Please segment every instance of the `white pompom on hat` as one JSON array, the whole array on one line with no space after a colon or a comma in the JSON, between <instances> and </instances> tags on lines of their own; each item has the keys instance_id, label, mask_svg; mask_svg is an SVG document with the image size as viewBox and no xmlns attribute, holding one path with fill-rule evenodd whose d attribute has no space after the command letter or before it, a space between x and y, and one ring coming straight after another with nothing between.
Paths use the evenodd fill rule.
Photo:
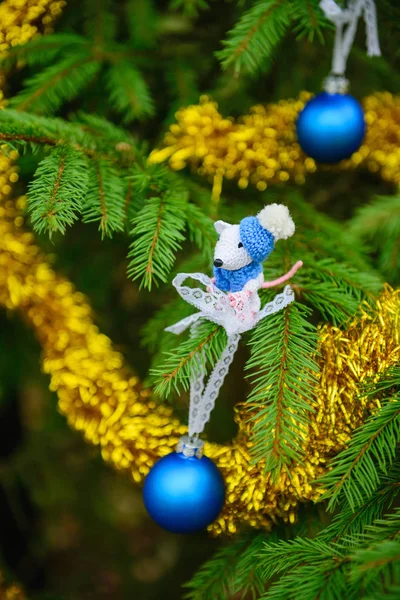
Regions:
<instances>
[{"instance_id":1,"label":"white pompom on hat","mask_svg":"<svg viewBox=\"0 0 400 600\"><path fill-rule=\"evenodd\" d=\"M264 207L258 214L257 218L261 226L272 234L275 241L282 239L286 239L292 236L295 230L295 225L288 209L287 206L280 204L274 203Z\"/></svg>"}]
</instances>

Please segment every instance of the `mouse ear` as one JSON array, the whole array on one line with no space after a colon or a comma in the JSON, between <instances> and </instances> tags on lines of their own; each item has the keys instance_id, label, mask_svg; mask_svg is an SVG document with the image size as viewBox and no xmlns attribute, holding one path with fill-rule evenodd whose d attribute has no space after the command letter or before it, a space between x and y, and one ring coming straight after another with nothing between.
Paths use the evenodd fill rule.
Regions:
<instances>
[{"instance_id":1,"label":"mouse ear","mask_svg":"<svg viewBox=\"0 0 400 600\"><path fill-rule=\"evenodd\" d=\"M231 226L230 224L221 220L217 220L219 221L214 222L214 227L218 234L221 234L224 229Z\"/></svg>"}]
</instances>

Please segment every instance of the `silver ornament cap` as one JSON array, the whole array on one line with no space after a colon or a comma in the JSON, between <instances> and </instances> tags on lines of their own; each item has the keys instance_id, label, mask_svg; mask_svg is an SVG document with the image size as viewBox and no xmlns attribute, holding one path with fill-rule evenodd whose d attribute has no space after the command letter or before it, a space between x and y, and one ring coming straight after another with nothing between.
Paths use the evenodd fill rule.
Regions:
<instances>
[{"instance_id":1,"label":"silver ornament cap","mask_svg":"<svg viewBox=\"0 0 400 600\"><path fill-rule=\"evenodd\" d=\"M204 451L204 441L203 441L197 437L192 437L188 435L181 437L176 447L176 452L181 453L186 457L191 457L202 458Z\"/></svg>"},{"instance_id":2,"label":"silver ornament cap","mask_svg":"<svg viewBox=\"0 0 400 600\"><path fill-rule=\"evenodd\" d=\"M324 91L330 94L347 94L349 90L349 82L347 78L343 75L330 74L323 82L323 87Z\"/></svg>"}]
</instances>

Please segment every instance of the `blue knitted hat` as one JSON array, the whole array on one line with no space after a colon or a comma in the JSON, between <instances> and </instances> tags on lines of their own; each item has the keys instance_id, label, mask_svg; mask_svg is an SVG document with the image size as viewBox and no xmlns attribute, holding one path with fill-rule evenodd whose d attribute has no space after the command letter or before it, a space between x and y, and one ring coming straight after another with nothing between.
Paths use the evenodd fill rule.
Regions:
<instances>
[{"instance_id":1,"label":"blue knitted hat","mask_svg":"<svg viewBox=\"0 0 400 600\"><path fill-rule=\"evenodd\" d=\"M244 247L254 262L263 262L268 256L274 248L275 241L282 239L286 239L294 233L295 227L287 206L275 204L271 204L264 207L256 217L245 217L240 223L240 236Z\"/></svg>"},{"instance_id":2,"label":"blue knitted hat","mask_svg":"<svg viewBox=\"0 0 400 600\"><path fill-rule=\"evenodd\" d=\"M244 218L240 223L240 234L241 240L246 250L254 262L263 262L274 248L274 237L271 232L262 227L257 217L250 216Z\"/></svg>"}]
</instances>

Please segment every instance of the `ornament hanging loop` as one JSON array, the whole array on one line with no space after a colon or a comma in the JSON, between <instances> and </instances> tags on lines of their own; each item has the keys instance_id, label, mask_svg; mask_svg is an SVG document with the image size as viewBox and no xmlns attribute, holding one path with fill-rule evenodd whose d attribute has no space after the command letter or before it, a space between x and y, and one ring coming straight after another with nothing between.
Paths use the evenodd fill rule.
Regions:
<instances>
[{"instance_id":1,"label":"ornament hanging loop","mask_svg":"<svg viewBox=\"0 0 400 600\"><path fill-rule=\"evenodd\" d=\"M324 89L329 93L347 93L348 82L345 76L347 60L355 38L359 18L363 15L366 25L367 49L368 56L381 56L378 35L376 11L374 0L350 0L347 9L341 9L334 0L322 0L319 5L326 17L334 23L336 28L331 75L324 81Z\"/></svg>"}]
</instances>

